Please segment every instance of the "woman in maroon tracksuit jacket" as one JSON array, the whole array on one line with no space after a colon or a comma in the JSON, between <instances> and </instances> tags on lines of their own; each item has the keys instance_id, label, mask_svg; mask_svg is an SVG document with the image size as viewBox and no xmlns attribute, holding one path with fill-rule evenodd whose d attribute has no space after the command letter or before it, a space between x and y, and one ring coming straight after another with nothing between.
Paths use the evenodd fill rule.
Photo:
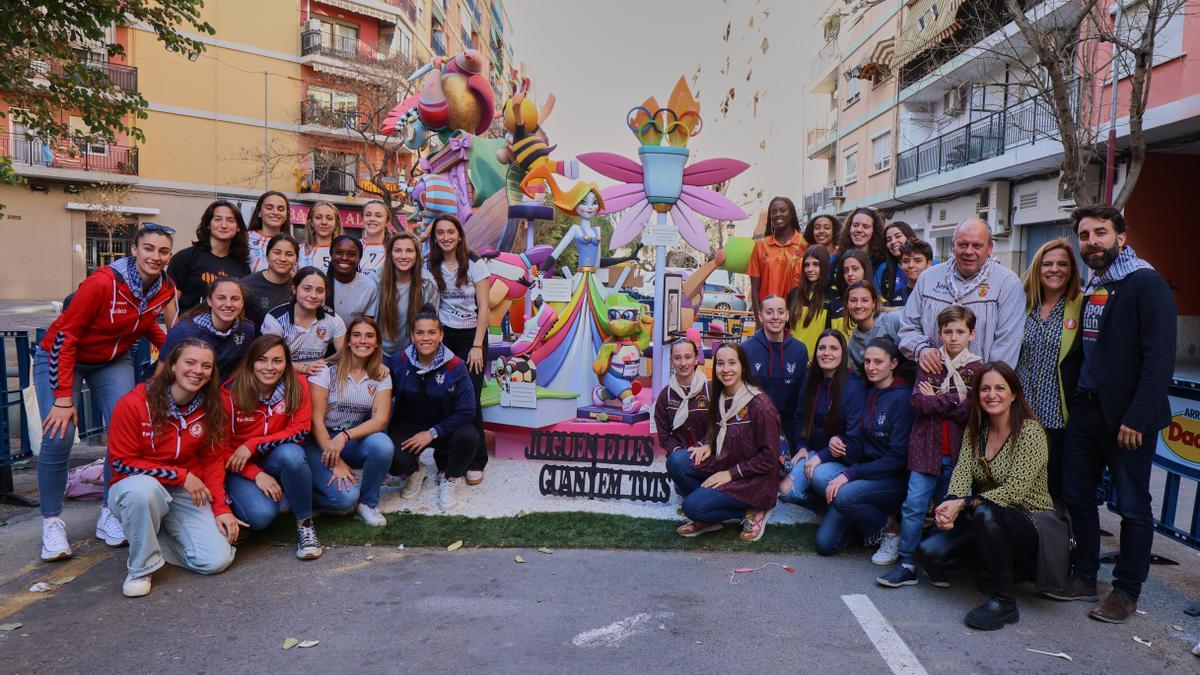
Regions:
<instances>
[{"instance_id":1,"label":"woman in maroon tracksuit jacket","mask_svg":"<svg viewBox=\"0 0 1200 675\"><path fill-rule=\"evenodd\" d=\"M676 453L666 467L683 499L683 511L689 520L677 530L681 535L690 537L721 528L723 520L743 518L743 530L740 536L744 541L757 541L762 535L766 521L776 502L777 494L780 419L769 396L752 385L748 358L739 344L727 343L719 346L714 355L714 378L710 411L710 445L700 445L689 449L689 458Z\"/></svg>"}]
</instances>

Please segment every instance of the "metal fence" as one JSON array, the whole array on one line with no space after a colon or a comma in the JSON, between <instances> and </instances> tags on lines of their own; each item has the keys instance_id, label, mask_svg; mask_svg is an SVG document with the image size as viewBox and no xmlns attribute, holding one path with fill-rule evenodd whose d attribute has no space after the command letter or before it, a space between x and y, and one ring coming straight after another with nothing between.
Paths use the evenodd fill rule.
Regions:
<instances>
[{"instance_id":1,"label":"metal fence","mask_svg":"<svg viewBox=\"0 0 1200 675\"><path fill-rule=\"evenodd\" d=\"M0 453L0 503L15 503L34 506L30 501L13 494L12 470L14 465L30 461L33 456L29 425L42 423L37 419L30 419L24 404L25 393L32 385L33 350L45 333L45 329L40 329L32 335L26 331L0 331L0 380L3 384L3 395L0 399L0 439L3 443ZM105 422L100 412L100 406L85 383L80 393L78 428L80 439L96 438L105 432ZM143 381L152 373L151 344L144 338L135 343L131 351L137 381Z\"/></svg>"}]
</instances>

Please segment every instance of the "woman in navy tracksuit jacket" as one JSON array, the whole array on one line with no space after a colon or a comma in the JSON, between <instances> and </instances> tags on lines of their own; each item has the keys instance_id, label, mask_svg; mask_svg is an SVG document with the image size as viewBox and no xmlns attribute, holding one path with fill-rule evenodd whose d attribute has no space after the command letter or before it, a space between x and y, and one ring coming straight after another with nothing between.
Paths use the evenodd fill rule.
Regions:
<instances>
[{"instance_id":1,"label":"woman in navy tracksuit jacket","mask_svg":"<svg viewBox=\"0 0 1200 675\"><path fill-rule=\"evenodd\" d=\"M787 313L786 302L776 295L763 300L762 314L765 318L763 328L741 343L751 367L751 376L758 387L768 395L780 416L781 432L788 448L780 448L785 456L790 456L790 449L795 447L798 433L801 393L808 367L808 353L805 344L793 337L787 328ZM766 316L769 307L782 313L782 320Z\"/></svg>"},{"instance_id":2,"label":"woman in navy tracksuit jacket","mask_svg":"<svg viewBox=\"0 0 1200 675\"><path fill-rule=\"evenodd\" d=\"M411 331L412 343L406 348L394 354L389 365L392 374L394 400L389 432L396 448L389 474L397 476L410 476L418 481L406 494L411 497L424 477L423 472L418 472L420 451L433 447L435 463L447 482L457 484L474 458L479 439L473 423L475 418L474 390L465 362L442 343L442 325L433 312L422 312L415 317Z\"/></svg>"},{"instance_id":3,"label":"woman in navy tracksuit jacket","mask_svg":"<svg viewBox=\"0 0 1200 675\"><path fill-rule=\"evenodd\" d=\"M830 506L816 533L816 549L822 555L833 555L860 537L873 537L886 525L888 514L897 512L906 495L907 485L907 451L913 416L910 385L894 376L893 372L899 363L899 352L894 342L885 337L872 339L864 353L864 370L871 386L867 393L861 421L843 437L832 438L828 447L811 456L808 462L813 463L812 488L824 496Z\"/></svg>"}]
</instances>

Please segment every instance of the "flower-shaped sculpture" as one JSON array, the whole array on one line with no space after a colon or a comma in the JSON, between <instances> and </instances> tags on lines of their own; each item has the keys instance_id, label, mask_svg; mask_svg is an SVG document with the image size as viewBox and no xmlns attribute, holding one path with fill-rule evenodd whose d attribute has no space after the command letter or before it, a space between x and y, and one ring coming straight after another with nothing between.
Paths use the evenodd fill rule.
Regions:
<instances>
[{"instance_id":1,"label":"flower-shaped sculpture","mask_svg":"<svg viewBox=\"0 0 1200 675\"><path fill-rule=\"evenodd\" d=\"M670 214L682 237L691 246L705 253L711 252L708 238L696 215L702 215L721 220L739 220L747 217L746 213L728 198L704 186L718 184L742 173L749 165L738 160L722 158L705 160L685 167L690 153L687 144L689 138L699 133L701 126L698 104L693 97L684 78L680 78L672 94L667 108L660 108L653 97L630 111L626 124L640 141L639 156L642 164L613 153L601 152L581 154L577 160L601 174L622 183L602 190L604 214L627 211L615 227L610 243L611 247L618 248L629 243L641 233L652 214L658 213L660 223Z\"/></svg>"}]
</instances>

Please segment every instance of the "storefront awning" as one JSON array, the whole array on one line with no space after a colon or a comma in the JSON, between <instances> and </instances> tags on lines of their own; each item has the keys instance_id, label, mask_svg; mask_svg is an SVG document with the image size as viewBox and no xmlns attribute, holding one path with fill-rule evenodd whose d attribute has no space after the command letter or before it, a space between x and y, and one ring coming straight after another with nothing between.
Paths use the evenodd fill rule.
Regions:
<instances>
[{"instance_id":1,"label":"storefront awning","mask_svg":"<svg viewBox=\"0 0 1200 675\"><path fill-rule=\"evenodd\" d=\"M891 66L895 71L928 49L947 38L960 27L957 15L964 0L917 0L909 9L896 44Z\"/></svg>"},{"instance_id":2,"label":"storefront awning","mask_svg":"<svg viewBox=\"0 0 1200 675\"><path fill-rule=\"evenodd\" d=\"M361 15L367 16L393 24L397 24L400 11L399 7L392 9L382 2L342 0L320 0L321 4L339 8Z\"/></svg>"}]
</instances>

